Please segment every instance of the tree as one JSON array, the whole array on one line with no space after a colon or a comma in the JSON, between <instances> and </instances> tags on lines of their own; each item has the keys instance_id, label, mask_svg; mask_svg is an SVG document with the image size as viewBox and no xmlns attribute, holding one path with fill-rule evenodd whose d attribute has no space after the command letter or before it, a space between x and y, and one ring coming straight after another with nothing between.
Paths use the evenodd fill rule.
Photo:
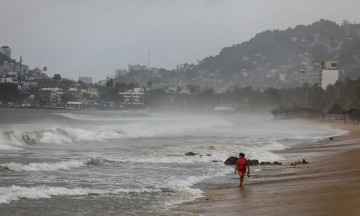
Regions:
<instances>
[{"instance_id":1,"label":"tree","mask_svg":"<svg viewBox=\"0 0 360 216\"><path fill-rule=\"evenodd\" d=\"M56 82L60 81L62 77L61 76L60 74L55 74L53 78L54 81Z\"/></svg>"},{"instance_id":2,"label":"tree","mask_svg":"<svg viewBox=\"0 0 360 216\"><path fill-rule=\"evenodd\" d=\"M0 100L7 102L13 101L17 99L19 92L19 90L17 84L11 83L1 83L0 86Z\"/></svg>"},{"instance_id":3,"label":"tree","mask_svg":"<svg viewBox=\"0 0 360 216\"><path fill-rule=\"evenodd\" d=\"M112 88L114 84L114 80L112 79L108 80L106 82L106 87L108 88Z\"/></svg>"}]
</instances>

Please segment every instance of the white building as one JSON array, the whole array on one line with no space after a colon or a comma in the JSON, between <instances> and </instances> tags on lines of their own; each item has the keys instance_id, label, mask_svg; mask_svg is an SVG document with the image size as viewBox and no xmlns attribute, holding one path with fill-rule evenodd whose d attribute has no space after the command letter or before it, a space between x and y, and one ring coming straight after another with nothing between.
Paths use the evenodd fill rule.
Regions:
<instances>
[{"instance_id":1,"label":"white building","mask_svg":"<svg viewBox=\"0 0 360 216\"><path fill-rule=\"evenodd\" d=\"M0 83L14 83L12 78L0 77Z\"/></svg>"},{"instance_id":2,"label":"white building","mask_svg":"<svg viewBox=\"0 0 360 216\"><path fill-rule=\"evenodd\" d=\"M87 84L92 84L93 82L91 77L79 77L79 81L84 83Z\"/></svg>"},{"instance_id":3,"label":"white building","mask_svg":"<svg viewBox=\"0 0 360 216\"><path fill-rule=\"evenodd\" d=\"M18 83L18 77L16 72L8 72L6 75L6 77L7 81L12 80L12 83Z\"/></svg>"},{"instance_id":4,"label":"white building","mask_svg":"<svg viewBox=\"0 0 360 216\"><path fill-rule=\"evenodd\" d=\"M140 64L134 65L130 65L129 63L128 67L128 71L131 72L140 71L144 71L148 68L144 65L138 65Z\"/></svg>"},{"instance_id":5,"label":"white building","mask_svg":"<svg viewBox=\"0 0 360 216\"><path fill-rule=\"evenodd\" d=\"M144 101L145 97L145 88L141 87L143 88L135 88L131 90L124 92L119 92L119 94L123 96L123 101L122 105L125 107L138 108L143 108L145 105Z\"/></svg>"},{"instance_id":6,"label":"white building","mask_svg":"<svg viewBox=\"0 0 360 216\"><path fill-rule=\"evenodd\" d=\"M327 61L323 62L317 61L312 63L314 64L312 65L302 69L300 69L299 74L299 82L301 86L305 84L312 85L316 85L321 86L324 90L329 85L334 84L338 80L339 72L336 61Z\"/></svg>"},{"instance_id":7,"label":"white building","mask_svg":"<svg viewBox=\"0 0 360 216\"><path fill-rule=\"evenodd\" d=\"M68 109L73 110L77 110L84 109L84 105L83 102L80 102L70 101L66 103L65 108Z\"/></svg>"},{"instance_id":8,"label":"white building","mask_svg":"<svg viewBox=\"0 0 360 216\"><path fill-rule=\"evenodd\" d=\"M42 88L40 89L40 93L44 95L47 95L49 101L48 101L50 106L56 106L59 102L60 104L61 98L62 93L63 95L63 89L57 87L55 88Z\"/></svg>"},{"instance_id":9,"label":"white building","mask_svg":"<svg viewBox=\"0 0 360 216\"><path fill-rule=\"evenodd\" d=\"M326 69L322 70L322 82L321 86L324 90L326 89L328 85L332 85L335 84L338 79L339 75L339 71L337 70L324 70Z\"/></svg>"}]
</instances>

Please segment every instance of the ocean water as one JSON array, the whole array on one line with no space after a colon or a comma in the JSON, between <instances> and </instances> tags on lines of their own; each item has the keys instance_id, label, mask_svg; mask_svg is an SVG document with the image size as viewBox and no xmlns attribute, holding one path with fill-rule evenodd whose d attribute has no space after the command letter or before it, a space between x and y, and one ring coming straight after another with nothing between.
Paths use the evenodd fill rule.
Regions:
<instances>
[{"instance_id":1,"label":"ocean water","mask_svg":"<svg viewBox=\"0 0 360 216\"><path fill-rule=\"evenodd\" d=\"M285 159L271 151L284 149L299 143L317 140L344 132L324 125L312 125L288 121L276 121L270 116L259 116L238 114L222 116L211 114L158 113L142 111L135 112L109 111L75 111L0 109L0 165L8 167L12 171L0 171L0 215L156 215L180 215L181 213L170 211L173 205L194 199L202 195L199 185L215 182L228 181L229 175L233 173L233 168L222 164L229 156L236 156L240 152L245 152L247 158L263 161L280 161ZM196 152L197 156L185 156L186 152Z\"/></svg>"}]
</instances>

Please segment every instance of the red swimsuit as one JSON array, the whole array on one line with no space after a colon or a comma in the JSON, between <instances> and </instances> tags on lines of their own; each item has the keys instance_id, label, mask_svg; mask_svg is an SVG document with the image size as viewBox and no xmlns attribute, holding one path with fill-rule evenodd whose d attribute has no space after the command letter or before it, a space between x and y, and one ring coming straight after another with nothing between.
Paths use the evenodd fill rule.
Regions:
<instances>
[{"instance_id":1,"label":"red swimsuit","mask_svg":"<svg viewBox=\"0 0 360 216\"><path fill-rule=\"evenodd\" d=\"M246 167L248 163L248 160L244 158L239 158L236 163L237 165L238 173L246 173Z\"/></svg>"}]
</instances>

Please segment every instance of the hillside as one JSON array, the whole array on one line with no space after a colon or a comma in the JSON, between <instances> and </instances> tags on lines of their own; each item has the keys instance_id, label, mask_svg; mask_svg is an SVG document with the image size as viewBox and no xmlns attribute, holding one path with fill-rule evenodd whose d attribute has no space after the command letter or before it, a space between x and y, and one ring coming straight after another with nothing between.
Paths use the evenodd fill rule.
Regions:
<instances>
[{"instance_id":1,"label":"hillside","mask_svg":"<svg viewBox=\"0 0 360 216\"><path fill-rule=\"evenodd\" d=\"M215 77L221 77L228 81L232 81L241 86L247 85L251 85L259 87L278 86L292 86L296 81L296 73L298 69L314 61L335 60L339 62L340 76L342 79L347 78L355 79L360 77L360 24L352 24L346 21L340 25L328 20L321 20L310 25L299 25L294 28L289 28L285 30L264 31L248 41L229 47L223 48L218 55L205 58L196 66L197 70Z\"/></svg>"},{"instance_id":2,"label":"hillside","mask_svg":"<svg viewBox=\"0 0 360 216\"><path fill-rule=\"evenodd\" d=\"M15 61L11 59L7 56L1 53L0 54L0 65L4 63L5 61L9 62L13 62Z\"/></svg>"}]
</instances>

